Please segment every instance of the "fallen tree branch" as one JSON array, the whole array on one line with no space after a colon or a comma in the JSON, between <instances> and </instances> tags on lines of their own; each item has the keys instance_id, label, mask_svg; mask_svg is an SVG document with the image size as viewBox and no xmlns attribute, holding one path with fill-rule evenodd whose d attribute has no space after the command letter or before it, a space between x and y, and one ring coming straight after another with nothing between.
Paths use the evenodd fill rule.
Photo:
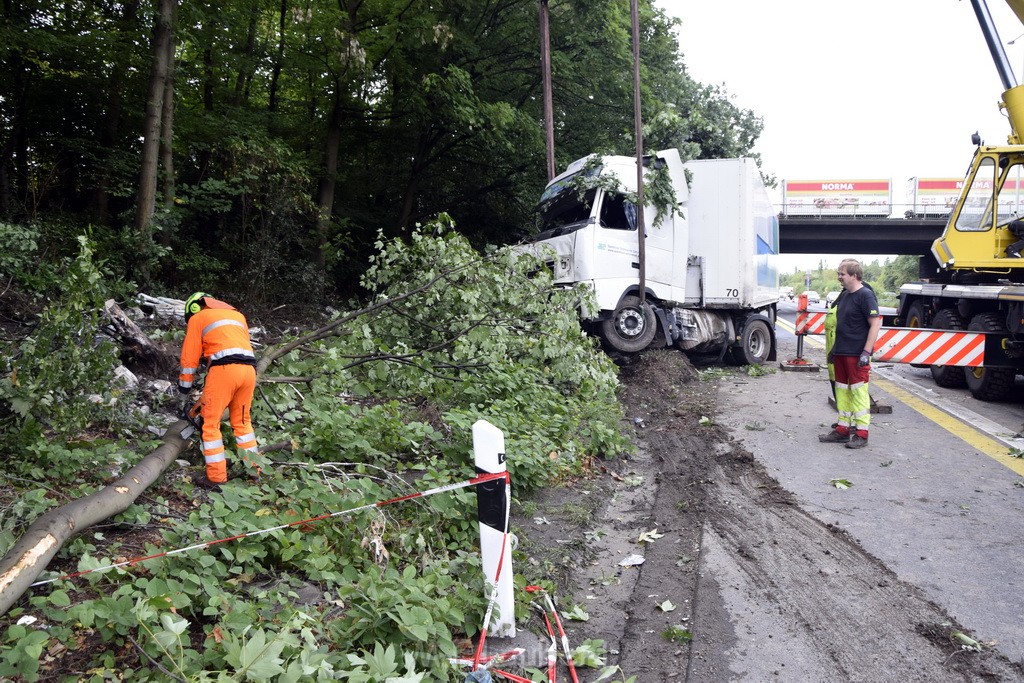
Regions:
<instances>
[{"instance_id":1,"label":"fallen tree branch","mask_svg":"<svg viewBox=\"0 0 1024 683\"><path fill-rule=\"evenodd\" d=\"M189 423L181 419L165 432L163 444L110 485L97 492L46 512L30 525L23 536L0 560L0 614L4 614L27 590L67 540L83 530L127 509L137 497L156 481L184 449L186 442L179 434Z\"/></svg>"},{"instance_id":2,"label":"fallen tree branch","mask_svg":"<svg viewBox=\"0 0 1024 683\"><path fill-rule=\"evenodd\" d=\"M18 601L65 543L76 534L126 509L150 486L156 481L185 448L187 442L179 435L189 422L180 420L165 431L163 444L112 484L97 492L49 511L30 525L23 536L0 560L0 616ZM276 360L296 349L319 340L349 333L339 327L363 315L373 313L423 292L469 266L465 265L439 274L419 287L395 297L381 300L369 306L342 316L328 325L280 346L268 349L258 361L256 369L258 377ZM134 349L142 349L143 355L155 351L158 357L163 352L110 300L105 311L117 336ZM292 442L286 441L262 447L261 451L297 450ZM405 356L369 359L407 362L417 354ZM441 348L454 340L449 338L434 347ZM349 367L368 361L358 360Z\"/></svg>"}]
</instances>

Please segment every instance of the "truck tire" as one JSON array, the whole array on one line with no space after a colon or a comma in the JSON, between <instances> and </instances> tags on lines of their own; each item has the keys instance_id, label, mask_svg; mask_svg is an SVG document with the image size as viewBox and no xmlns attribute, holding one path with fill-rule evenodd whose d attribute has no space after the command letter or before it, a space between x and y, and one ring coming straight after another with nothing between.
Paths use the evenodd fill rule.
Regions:
<instances>
[{"instance_id":1,"label":"truck tire","mask_svg":"<svg viewBox=\"0 0 1024 683\"><path fill-rule=\"evenodd\" d=\"M939 386L945 388L962 388L968 385L964 368L959 366L949 366L931 365L930 369L934 382ZM946 308L939 311L934 318L930 326L936 329L960 331L966 328L965 322L956 309Z\"/></svg>"},{"instance_id":2,"label":"truck tire","mask_svg":"<svg viewBox=\"0 0 1024 683\"><path fill-rule=\"evenodd\" d=\"M758 316L751 316L745 320L741 333L739 345L730 349L733 360L740 365L760 365L767 361L771 353L772 345L772 336L768 321Z\"/></svg>"},{"instance_id":3,"label":"truck tire","mask_svg":"<svg viewBox=\"0 0 1024 683\"><path fill-rule=\"evenodd\" d=\"M925 328L924 305L919 301L915 301L909 306L907 313L906 318L903 322L905 327L912 328Z\"/></svg>"},{"instance_id":4,"label":"truck tire","mask_svg":"<svg viewBox=\"0 0 1024 683\"><path fill-rule=\"evenodd\" d=\"M915 301L909 307L907 313L906 318L903 322L904 326L910 328L925 328L924 305L919 301ZM912 367L919 368L929 367L923 364L911 364Z\"/></svg>"},{"instance_id":5,"label":"truck tire","mask_svg":"<svg viewBox=\"0 0 1024 683\"><path fill-rule=\"evenodd\" d=\"M642 306L639 297L630 295L623 298L611 317L598 323L598 335L609 349L622 353L635 353L649 347L657 331L657 318L651 306L645 302Z\"/></svg>"},{"instance_id":6,"label":"truck tire","mask_svg":"<svg viewBox=\"0 0 1024 683\"><path fill-rule=\"evenodd\" d=\"M1016 373L1013 369L993 368L983 368L965 368L965 376L967 385L973 397L983 401L998 401L1007 397L1013 387ZM1003 315L997 312L984 312L973 317L968 328L970 331L1006 332Z\"/></svg>"}]
</instances>

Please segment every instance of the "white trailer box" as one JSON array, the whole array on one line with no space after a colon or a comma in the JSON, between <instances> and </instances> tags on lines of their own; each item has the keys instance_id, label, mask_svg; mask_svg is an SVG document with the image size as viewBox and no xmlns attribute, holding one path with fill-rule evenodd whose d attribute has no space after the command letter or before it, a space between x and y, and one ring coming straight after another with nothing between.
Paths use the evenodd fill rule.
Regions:
<instances>
[{"instance_id":1,"label":"white trailer box","mask_svg":"<svg viewBox=\"0 0 1024 683\"><path fill-rule=\"evenodd\" d=\"M789 217L821 217L825 216L882 217L890 215L892 208L892 192L890 179L878 179L862 180L783 180L783 215Z\"/></svg>"},{"instance_id":2,"label":"white trailer box","mask_svg":"<svg viewBox=\"0 0 1024 683\"><path fill-rule=\"evenodd\" d=\"M684 304L689 307L709 308L758 309L777 302L779 294L778 277L779 223L755 162L748 158L689 161L683 167L691 174L689 195L684 208L689 224L689 265ZM704 265L696 268L695 259Z\"/></svg>"},{"instance_id":3,"label":"white trailer box","mask_svg":"<svg viewBox=\"0 0 1024 683\"><path fill-rule=\"evenodd\" d=\"M907 195L911 204L910 215L921 218L939 218L948 216L959 197L964 183L963 178L929 178L913 177L908 180Z\"/></svg>"}]
</instances>

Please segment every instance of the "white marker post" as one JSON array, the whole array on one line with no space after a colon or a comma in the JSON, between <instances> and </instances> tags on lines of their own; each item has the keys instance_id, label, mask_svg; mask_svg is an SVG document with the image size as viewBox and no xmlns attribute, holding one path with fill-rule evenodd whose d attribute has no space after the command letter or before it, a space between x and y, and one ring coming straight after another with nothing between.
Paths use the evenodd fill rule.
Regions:
<instances>
[{"instance_id":1,"label":"white marker post","mask_svg":"<svg viewBox=\"0 0 1024 683\"><path fill-rule=\"evenodd\" d=\"M476 485L482 563L485 580L492 595L492 601L499 611L490 624L484 624L484 628L497 637L515 637L513 578L512 561L508 530L509 502L505 480L495 480ZM504 435L500 430L485 420L478 420L472 428L475 467L478 474L506 473Z\"/></svg>"}]
</instances>

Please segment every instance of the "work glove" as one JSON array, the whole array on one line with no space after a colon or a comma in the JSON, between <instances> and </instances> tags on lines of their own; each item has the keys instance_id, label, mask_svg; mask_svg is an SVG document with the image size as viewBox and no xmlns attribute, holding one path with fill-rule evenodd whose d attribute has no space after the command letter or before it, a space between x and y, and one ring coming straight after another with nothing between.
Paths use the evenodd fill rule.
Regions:
<instances>
[{"instance_id":1,"label":"work glove","mask_svg":"<svg viewBox=\"0 0 1024 683\"><path fill-rule=\"evenodd\" d=\"M862 351L859 357L858 364L859 367L864 367L869 365L871 357L870 353L866 351Z\"/></svg>"}]
</instances>

